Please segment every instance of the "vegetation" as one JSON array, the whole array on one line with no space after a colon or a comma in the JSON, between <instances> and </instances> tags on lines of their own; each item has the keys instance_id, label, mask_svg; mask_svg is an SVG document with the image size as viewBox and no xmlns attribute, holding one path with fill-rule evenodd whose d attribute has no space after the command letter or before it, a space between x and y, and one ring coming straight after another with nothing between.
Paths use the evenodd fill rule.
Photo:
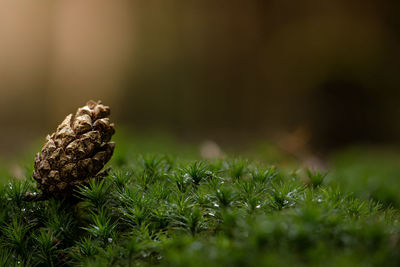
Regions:
<instances>
[{"instance_id":1,"label":"vegetation","mask_svg":"<svg viewBox=\"0 0 400 267\"><path fill-rule=\"evenodd\" d=\"M371 199L378 201L386 206L391 207L400 208L400 195L398 191L400 187L400 154L392 149L354 147L337 153L331 157L330 161L332 165L332 170L327 180L332 184L340 186L343 192L351 193L363 199Z\"/></svg>"},{"instance_id":2,"label":"vegetation","mask_svg":"<svg viewBox=\"0 0 400 267\"><path fill-rule=\"evenodd\" d=\"M277 162L253 153L252 160L241 158L228 158L212 160L196 160L195 147L180 148L171 141L149 142L154 148L145 145L146 142L125 142L117 138L117 149L112 161L113 171L102 181L91 181L88 187L81 187L76 193L79 200L75 203L53 200L32 203L22 201L25 192L37 192L35 181L31 178L32 164L21 164L26 168L18 171L25 175L25 179L11 179L4 167L0 173L0 234L0 266L146 266L150 265L171 266L256 266L260 265L349 266L398 266L400 262L400 232L398 211L400 199L396 191L400 184L397 179L399 171L397 154L374 150L367 154L364 149L352 149L335 154L330 160L330 171L301 169L291 158L286 161L282 160L273 166L268 162ZM134 154L142 151L157 152L181 151L182 158L165 154ZM285 155L270 154L270 158L285 159Z\"/></svg>"},{"instance_id":3,"label":"vegetation","mask_svg":"<svg viewBox=\"0 0 400 267\"><path fill-rule=\"evenodd\" d=\"M333 179L323 171L289 171L242 159L229 159L205 161L189 161L162 155L148 155L124 160L102 181L92 181L89 186L80 188L77 193L81 201L76 204L53 200L34 203L21 201L26 191L36 191L34 181L30 178L22 181L12 180L0 190L0 266L129 266L157 264L163 266L198 266L206 264L210 266L247 266L288 264L305 265L398 265L400 261L398 210L371 200L363 200L346 193L325 179Z\"/></svg>"}]
</instances>

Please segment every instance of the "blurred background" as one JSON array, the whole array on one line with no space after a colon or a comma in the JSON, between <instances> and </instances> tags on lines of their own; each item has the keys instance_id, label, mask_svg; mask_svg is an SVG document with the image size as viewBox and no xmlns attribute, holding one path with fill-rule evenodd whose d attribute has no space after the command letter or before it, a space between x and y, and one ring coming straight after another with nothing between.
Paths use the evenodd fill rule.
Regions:
<instances>
[{"instance_id":1,"label":"blurred background","mask_svg":"<svg viewBox=\"0 0 400 267\"><path fill-rule=\"evenodd\" d=\"M240 1L230 0L167 0L163 1L145 0L80 0L58 1L5 0L0 3L0 156L6 157L21 150L39 139L42 144L45 135L54 131L63 118L90 99L101 100L112 108L112 121L134 133L146 133L163 132L185 142L214 141L206 143L210 149L218 149L213 145L238 146L266 139L294 155L314 155L321 156L346 146L360 144L397 146L400 140L400 77L399 73L400 51L400 2L396 0L340 0L332 1L310 0L301 1L263 0Z\"/></svg>"}]
</instances>

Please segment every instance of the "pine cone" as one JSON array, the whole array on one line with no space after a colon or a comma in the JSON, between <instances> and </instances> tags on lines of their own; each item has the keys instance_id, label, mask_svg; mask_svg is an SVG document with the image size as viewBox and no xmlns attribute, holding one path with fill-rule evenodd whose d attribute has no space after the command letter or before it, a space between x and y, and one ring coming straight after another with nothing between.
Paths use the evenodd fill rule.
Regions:
<instances>
[{"instance_id":1,"label":"pine cone","mask_svg":"<svg viewBox=\"0 0 400 267\"><path fill-rule=\"evenodd\" d=\"M114 124L109 122L110 108L101 104L101 101L96 102L90 101L83 107L78 109L75 115L71 114L67 116L64 120L58 127L55 133L46 137L46 142L41 151L37 153L35 159L33 177L37 182L37 186L44 193L38 198L68 198L72 196L74 191L78 185L87 184L90 178L98 176L104 165L110 160L116 143L109 142L115 131Z\"/></svg>"}]
</instances>

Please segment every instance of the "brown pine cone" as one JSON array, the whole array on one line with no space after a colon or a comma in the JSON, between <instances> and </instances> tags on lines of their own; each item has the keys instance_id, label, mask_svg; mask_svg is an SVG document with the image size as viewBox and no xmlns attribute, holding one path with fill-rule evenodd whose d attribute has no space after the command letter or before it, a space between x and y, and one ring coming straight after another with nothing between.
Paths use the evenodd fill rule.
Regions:
<instances>
[{"instance_id":1,"label":"brown pine cone","mask_svg":"<svg viewBox=\"0 0 400 267\"><path fill-rule=\"evenodd\" d=\"M110 159L114 151L115 143L110 141L111 137L114 133L114 124L109 122L110 107L102 105L101 101L95 102L91 100L83 107L78 109L75 115L71 114L67 116L54 133L46 137L46 142L41 151L37 153L35 159L33 177L37 182L37 186L43 193L38 199L49 198L67 198L72 196L74 191L78 185L87 184L90 178L99 176L103 167Z\"/></svg>"}]
</instances>

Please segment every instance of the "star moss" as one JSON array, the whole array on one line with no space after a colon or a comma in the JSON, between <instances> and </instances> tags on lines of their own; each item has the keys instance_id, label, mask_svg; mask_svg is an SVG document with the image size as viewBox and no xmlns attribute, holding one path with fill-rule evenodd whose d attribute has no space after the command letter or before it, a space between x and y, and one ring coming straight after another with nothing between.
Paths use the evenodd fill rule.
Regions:
<instances>
[{"instance_id":1,"label":"star moss","mask_svg":"<svg viewBox=\"0 0 400 267\"><path fill-rule=\"evenodd\" d=\"M189 161L161 155L137 156L114 168L105 179L80 187L76 193L81 202L71 203L56 199L39 202L22 202L25 191L38 192L33 179L18 181L14 180L4 186L0 191L0 266L123 266L159 265L164 266L277 266L350 265L396 266L400 264L400 240L397 210L371 200L364 200L343 192L325 181L326 173L322 171L308 171L295 172L281 171L276 167L241 159L226 159L206 161Z\"/></svg>"}]
</instances>

